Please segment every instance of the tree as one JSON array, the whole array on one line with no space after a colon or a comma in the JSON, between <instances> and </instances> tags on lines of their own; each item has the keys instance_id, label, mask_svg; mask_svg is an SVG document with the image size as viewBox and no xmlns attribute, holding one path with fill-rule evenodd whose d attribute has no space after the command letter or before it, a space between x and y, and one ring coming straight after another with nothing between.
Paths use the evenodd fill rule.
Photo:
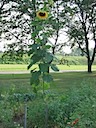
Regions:
<instances>
[{"instance_id":1,"label":"tree","mask_svg":"<svg viewBox=\"0 0 96 128\"><path fill-rule=\"evenodd\" d=\"M77 45L78 43L78 46L86 57L87 57L88 69L89 74L91 71L92 73L92 65L94 61L96 53L96 5L95 1L90 0L86 1L88 0L72 0L74 1L67 0L67 2L63 2L63 6L65 6L65 10L66 11L62 12L63 17L66 18L66 22L67 21L65 26L67 30L68 31L66 31L68 35L71 42L73 42L71 46L72 47L74 47L76 43ZM95 45L94 46L92 55L90 54L89 45L91 42L92 41L93 41Z\"/></svg>"}]
</instances>

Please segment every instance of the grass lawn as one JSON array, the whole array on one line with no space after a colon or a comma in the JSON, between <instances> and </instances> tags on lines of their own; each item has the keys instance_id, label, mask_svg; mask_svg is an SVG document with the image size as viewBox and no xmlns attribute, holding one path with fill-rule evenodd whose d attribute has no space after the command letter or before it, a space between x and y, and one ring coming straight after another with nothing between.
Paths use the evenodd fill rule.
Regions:
<instances>
[{"instance_id":1,"label":"grass lawn","mask_svg":"<svg viewBox=\"0 0 96 128\"><path fill-rule=\"evenodd\" d=\"M27 71L27 66L29 65L21 64L0 64L0 71ZM69 65L71 66L63 65L57 65L60 71L61 70L86 70L87 72L87 65ZM93 65L92 68L92 70L96 70L96 65ZM36 65L35 65L31 68L35 68L38 66Z\"/></svg>"},{"instance_id":2,"label":"grass lawn","mask_svg":"<svg viewBox=\"0 0 96 128\"><path fill-rule=\"evenodd\" d=\"M83 80L84 81L87 83L91 82L91 83L95 83L96 85L96 72L91 73L93 74L89 74L86 72L67 72L65 73L52 73L53 79L54 77L54 82L51 83L51 85L50 90L54 91L58 93L64 92L66 88L67 89L68 89L74 86L79 86ZM13 86L16 86L16 91L21 93L24 92L30 92L32 89L30 85L30 74L0 74L0 92L1 92L10 88ZM92 85L96 86L94 84Z\"/></svg>"},{"instance_id":3,"label":"grass lawn","mask_svg":"<svg viewBox=\"0 0 96 128\"><path fill-rule=\"evenodd\" d=\"M87 65L69 65L71 66L63 65L57 65L60 70L86 70L87 72ZM93 65L92 68L92 70L96 70L96 65Z\"/></svg>"}]
</instances>

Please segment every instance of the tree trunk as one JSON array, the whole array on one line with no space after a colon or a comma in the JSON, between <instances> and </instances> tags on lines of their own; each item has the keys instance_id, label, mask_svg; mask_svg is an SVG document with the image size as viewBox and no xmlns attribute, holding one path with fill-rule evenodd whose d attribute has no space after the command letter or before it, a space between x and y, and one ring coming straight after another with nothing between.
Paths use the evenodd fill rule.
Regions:
<instances>
[{"instance_id":1,"label":"tree trunk","mask_svg":"<svg viewBox=\"0 0 96 128\"><path fill-rule=\"evenodd\" d=\"M88 73L92 73L92 65L91 60L88 60Z\"/></svg>"}]
</instances>

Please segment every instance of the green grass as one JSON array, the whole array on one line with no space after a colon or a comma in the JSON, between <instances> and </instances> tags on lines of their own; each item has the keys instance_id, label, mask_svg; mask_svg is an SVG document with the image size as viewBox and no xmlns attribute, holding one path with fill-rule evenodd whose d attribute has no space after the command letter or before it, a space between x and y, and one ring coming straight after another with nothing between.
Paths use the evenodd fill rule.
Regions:
<instances>
[{"instance_id":1,"label":"green grass","mask_svg":"<svg viewBox=\"0 0 96 128\"><path fill-rule=\"evenodd\" d=\"M87 72L87 65L69 65L71 66L63 65L57 65L60 70L86 70ZM96 65L93 65L92 68L92 70L96 70Z\"/></svg>"},{"instance_id":2,"label":"green grass","mask_svg":"<svg viewBox=\"0 0 96 128\"><path fill-rule=\"evenodd\" d=\"M94 80L96 84L96 72L93 72L92 74L85 72L68 72L64 73L60 73L52 75L54 76L54 77L56 89L54 86L53 89L59 92L62 92L66 89L68 89L75 86L80 86L80 85L82 81L86 81L86 83L89 83L89 81L95 83L93 82Z\"/></svg>"},{"instance_id":3,"label":"green grass","mask_svg":"<svg viewBox=\"0 0 96 128\"><path fill-rule=\"evenodd\" d=\"M30 78L30 74L0 74L0 80L7 80L12 79L10 80L14 79L12 80L17 79L19 79L17 80L22 79L29 79Z\"/></svg>"},{"instance_id":4,"label":"green grass","mask_svg":"<svg viewBox=\"0 0 96 128\"><path fill-rule=\"evenodd\" d=\"M0 64L0 71L27 71L27 66L29 65L21 64ZM87 65L69 65L71 66L63 65L57 65L60 70L86 70L87 72ZM93 65L92 68L92 70L96 70L96 65ZM35 65L30 69L37 68L37 65Z\"/></svg>"},{"instance_id":5,"label":"green grass","mask_svg":"<svg viewBox=\"0 0 96 128\"><path fill-rule=\"evenodd\" d=\"M94 72L91 74L90 74L86 72L68 72L64 73L52 73L53 79L54 77L54 81L55 82L51 83L51 88L50 86L51 91L54 91L60 93L62 92L62 94L65 90L75 86L79 86L82 81L84 81L89 82L89 80L92 84L93 80L95 84L96 82L96 72ZM6 90L7 92L7 89L12 88L12 86L16 86L16 91L19 92L30 92L32 89L30 85L30 74L9 74L11 75L7 74L0 74L0 91L3 92Z\"/></svg>"},{"instance_id":6,"label":"green grass","mask_svg":"<svg viewBox=\"0 0 96 128\"><path fill-rule=\"evenodd\" d=\"M0 64L0 71L27 71L27 66L29 65L23 64ZM34 65L33 68L36 68L37 66L38 65Z\"/></svg>"}]
</instances>

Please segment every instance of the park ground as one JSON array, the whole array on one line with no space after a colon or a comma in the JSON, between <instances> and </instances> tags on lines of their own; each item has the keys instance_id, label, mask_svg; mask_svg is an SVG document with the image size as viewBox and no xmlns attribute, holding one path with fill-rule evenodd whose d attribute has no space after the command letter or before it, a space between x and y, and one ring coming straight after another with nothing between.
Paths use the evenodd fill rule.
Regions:
<instances>
[{"instance_id":1,"label":"park ground","mask_svg":"<svg viewBox=\"0 0 96 128\"><path fill-rule=\"evenodd\" d=\"M9 72L14 71L19 71L17 72L22 71L27 71L25 72L29 71L27 69L28 64L0 64L0 72L4 72L11 71ZM67 65L69 66L65 65L57 65L57 66L60 71L62 71L66 70L64 71L69 70L69 71L72 70L83 70L87 71L87 65ZM92 68L92 70L96 70L96 65L93 65ZM30 69L37 68L39 67L36 65L32 65L34 66Z\"/></svg>"}]
</instances>

